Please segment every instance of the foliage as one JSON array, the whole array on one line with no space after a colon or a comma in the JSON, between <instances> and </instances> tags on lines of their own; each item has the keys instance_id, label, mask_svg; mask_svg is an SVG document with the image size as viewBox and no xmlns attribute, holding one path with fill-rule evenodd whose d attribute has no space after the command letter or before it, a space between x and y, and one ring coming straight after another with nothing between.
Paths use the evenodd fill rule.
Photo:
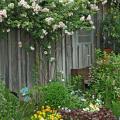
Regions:
<instances>
[{"instance_id":1,"label":"foliage","mask_svg":"<svg viewBox=\"0 0 120 120\"><path fill-rule=\"evenodd\" d=\"M43 105L44 105L45 101L44 100L44 95L42 89L44 88L40 85L37 85L33 86L30 90L30 94L32 103L37 106L40 107Z\"/></svg>"},{"instance_id":2,"label":"foliage","mask_svg":"<svg viewBox=\"0 0 120 120\"><path fill-rule=\"evenodd\" d=\"M80 76L72 76L70 80L70 84L73 88L74 91L78 90L82 90L81 91L84 89L83 86L84 82L83 84L83 80L82 76L78 75Z\"/></svg>"},{"instance_id":3,"label":"foliage","mask_svg":"<svg viewBox=\"0 0 120 120\"><path fill-rule=\"evenodd\" d=\"M49 106L44 106L46 107L42 106L42 109L36 112L31 118L31 120L63 120L61 114L56 111L58 110L53 109Z\"/></svg>"},{"instance_id":4,"label":"foliage","mask_svg":"<svg viewBox=\"0 0 120 120\"><path fill-rule=\"evenodd\" d=\"M112 102L113 101L119 100L119 94L120 78L120 54L116 55L113 53L109 54L105 53L103 59L101 63L101 60L96 63L98 63L97 66L93 67L92 72L92 78L91 93L96 96L95 97L99 98L103 100L105 105L106 106L110 108L111 108ZM107 60L106 58L107 55Z\"/></svg>"},{"instance_id":5,"label":"foliage","mask_svg":"<svg viewBox=\"0 0 120 120\"><path fill-rule=\"evenodd\" d=\"M75 104L79 102L74 103L73 101L74 101L78 98L72 97L71 96L71 95L69 91L65 85L63 83L59 82L52 82L42 88L43 93L44 97L43 96L46 105L49 105L54 107L55 108L62 107L60 108L65 107L74 107Z\"/></svg>"},{"instance_id":6,"label":"foliage","mask_svg":"<svg viewBox=\"0 0 120 120\"><path fill-rule=\"evenodd\" d=\"M104 54L100 49L96 49L95 51L95 55L97 56L95 56L97 61L100 61L102 58L103 60Z\"/></svg>"},{"instance_id":7,"label":"foliage","mask_svg":"<svg viewBox=\"0 0 120 120\"><path fill-rule=\"evenodd\" d=\"M100 111L96 112L86 112L84 111L79 109L75 110L69 110L71 111L65 110L61 110L61 114L62 114L64 120L72 120L70 119L75 120L91 120L95 119L100 120L116 120L116 119L110 110L103 108L101 108Z\"/></svg>"},{"instance_id":8,"label":"foliage","mask_svg":"<svg viewBox=\"0 0 120 120\"><path fill-rule=\"evenodd\" d=\"M10 120L18 118L17 117L17 110L19 105L18 98L12 94L10 92L8 89L7 90L5 86L1 81L0 84L0 119L3 120L8 120L9 119Z\"/></svg>"},{"instance_id":9,"label":"foliage","mask_svg":"<svg viewBox=\"0 0 120 120\"><path fill-rule=\"evenodd\" d=\"M114 101L113 100L111 109L114 115L118 117L120 117L120 110L119 105L120 107L120 101Z\"/></svg>"},{"instance_id":10,"label":"foliage","mask_svg":"<svg viewBox=\"0 0 120 120\"><path fill-rule=\"evenodd\" d=\"M37 40L39 44L43 46L44 49L47 49L47 46L57 39L60 35L62 31L66 34L71 35L75 30L80 28L83 29L88 29L95 28L92 20L91 16L94 12L98 10L97 2L103 1L105 0L79 0L75 0L71 3L70 0L24 0L2 0L0 4L0 30L3 35L3 32L10 32L10 29L21 29L29 33L35 41L36 44Z\"/></svg>"},{"instance_id":11,"label":"foliage","mask_svg":"<svg viewBox=\"0 0 120 120\"><path fill-rule=\"evenodd\" d=\"M116 4L112 4L109 9L107 15L106 15L104 20L103 23L103 35L106 39L110 41L111 40L119 40L120 38L120 23L119 25L120 21L119 23L120 16L119 12L120 14L119 4L115 3Z\"/></svg>"}]
</instances>

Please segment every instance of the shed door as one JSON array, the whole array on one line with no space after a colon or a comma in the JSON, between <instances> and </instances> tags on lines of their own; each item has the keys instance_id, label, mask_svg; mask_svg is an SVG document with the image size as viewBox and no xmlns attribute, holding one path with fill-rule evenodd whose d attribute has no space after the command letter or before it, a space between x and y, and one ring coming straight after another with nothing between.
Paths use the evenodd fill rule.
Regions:
<instances>
[{"instance_id":1,"label":"shed door","mask_svg":"<svg viewBox=\"0 0 120 120\"><path fill-rule=\"evenodd\" d=\"M93 45L93 33L92 31L88 31L78 30L78 32L77 30L73 36L74 37L73 40L73 68L75 69L89 67L92 63L93 47L92 49Z\"/></svg>"}]
</instances>

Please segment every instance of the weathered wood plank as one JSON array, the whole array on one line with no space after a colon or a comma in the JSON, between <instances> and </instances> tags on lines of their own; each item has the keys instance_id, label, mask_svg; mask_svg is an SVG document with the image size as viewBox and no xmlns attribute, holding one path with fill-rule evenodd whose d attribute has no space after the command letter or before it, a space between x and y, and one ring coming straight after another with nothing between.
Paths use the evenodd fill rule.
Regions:
<instances>
[{"instance_id":1,"label":"weathered wood plank","mask_svg":"<svg viewBox=\"0 0 120 120\"><path fill-rule=\"evenodd\" d=\"M22 48L18 47L18 77L19 85L19 89L23 88L22 87L22 80L21 82L22 78L21 73L22 75L21 70L22 72L21 63L21 49ZM20 30L18 30L17 33L17 42L20 43L21 42L20 35Z\"/></svg>"},{"instance_id":2,"label":"weathered wood plank","mask_svg":"<svg viewBox=\"0 0 120 120\"><path fill-rule=\"evenodd\" d=\"M11 52L11 47L12 49L11 40L11 34L9 32L8 37L8 60L9 64L8 62L9 66L8 65L9 72L9 87L11 91L13 87L12 86L13 82L12 81L12 59L11 55L12 57Z\"/></svg>"}]
</instances>

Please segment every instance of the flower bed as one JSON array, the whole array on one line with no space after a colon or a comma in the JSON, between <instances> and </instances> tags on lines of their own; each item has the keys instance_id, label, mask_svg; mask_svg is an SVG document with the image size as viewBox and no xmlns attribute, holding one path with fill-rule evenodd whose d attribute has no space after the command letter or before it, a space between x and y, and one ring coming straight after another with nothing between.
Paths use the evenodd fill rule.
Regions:
<instances>
[{"instance_id":1,"label":"flower bed","mask_svg":"<svg viewBox=\"0 0 120 120\"><path fill-rule=\"evenodd\" d=\"M75 120L116 120L115 116L112 114L112 111L104 108L100 108L100 111L96 112L88 112L78 109L80 110L73 110L69 111L63 110L60 111L62 116L63 116L63 119L66 120L72 120L70 119Z\"/></svg>"}]
</instances>

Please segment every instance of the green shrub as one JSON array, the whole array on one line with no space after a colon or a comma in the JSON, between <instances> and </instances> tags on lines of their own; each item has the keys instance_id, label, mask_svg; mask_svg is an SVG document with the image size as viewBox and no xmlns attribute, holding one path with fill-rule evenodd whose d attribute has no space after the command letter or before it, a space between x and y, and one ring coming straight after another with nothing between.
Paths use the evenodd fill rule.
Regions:
<instances>
[{"instance_id":1,"label":"green shrub","mask_svg":"<svg viewBox=\"0 0 120 120\"><path fill-rule=\"evenodd\" d=\"M7 90L5 86L1 81L0 83L0 120L9 120L16 119L17 115L17 110L19 103L18 98L12 94L10 92L8 89Z\"/></svg>"},{"instance_id":2,"label":"green shrub","mask_svg":"<svg viewBox=\"0 0 120 120\"><path fill-rule=\"evenodd\" d=\"M49 105L53 106L54 108L58 108L58 106L62 107L70 105L69 104L69 100L70 96L68 90L67 89L62 83L58 82L52 82L48 84L49 85L44 86L42 90L44 95L44 99L46 104Z\"/></svg>"},{"instance_id":3,"label":"green shrub","mask_svg":"<svg viewBox=\"0 0 120 120\"><path fill-rule=\"evenodd\" d=\"M82 76L78 75L80 76L72 76L70 80L71 86L72 86L74 91L79 90L83 91L84 89L83 85L84 85Z\"/></svg>"},{"instance_id":4,"label":"green shrub","mask_svg":"<svg viewBox=\"0 0 120 120\"><path fill-rule=\"evenodd\" d=\"M111 109L114 115L118 117L120 116L120 101L114 101L113 100Z\"/></svg>"},{"instance_id":5,"label":"green shrub","mask_svg":"<svg viewBox=\"0 0 120 120\"><path fill-rule=\"evenodd\" d=\"M43 93L44 97L43 96L45 103L43 104L49 105L55 108L62 107L60 108L65 107L72 108L79 107L80 105L79 98L76 96L71 95L71 94L69 90L64 84L65 83L59 82L55 81L57 82L52 82L45 86L44 85L42 89Z\"/></svg>"}]
</instances>

